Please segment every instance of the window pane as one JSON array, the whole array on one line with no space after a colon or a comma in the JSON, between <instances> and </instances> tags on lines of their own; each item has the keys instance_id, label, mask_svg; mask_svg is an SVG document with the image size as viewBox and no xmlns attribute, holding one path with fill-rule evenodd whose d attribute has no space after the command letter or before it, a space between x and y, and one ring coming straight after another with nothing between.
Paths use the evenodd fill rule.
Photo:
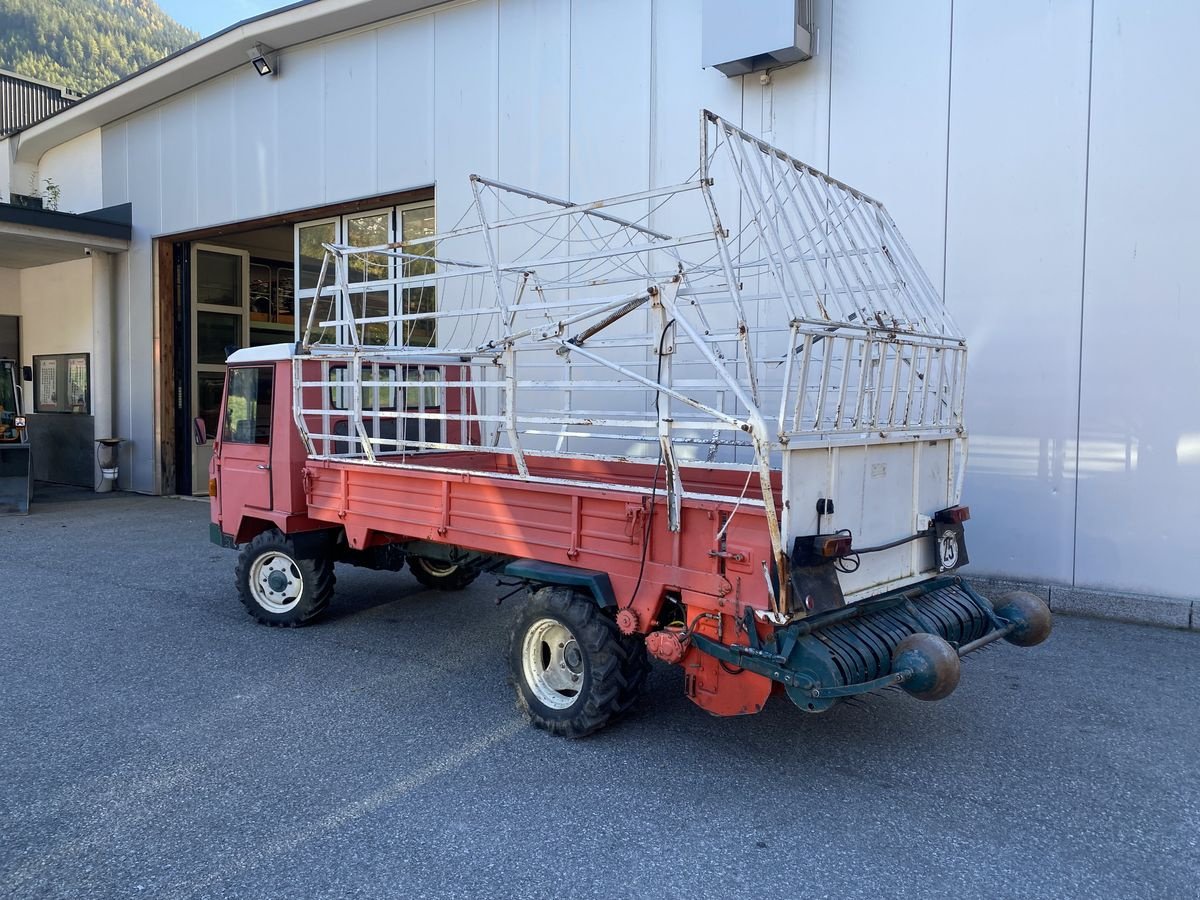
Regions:
<instances>
[{"instance_id":1,"label":"window pane","mask_svg":"<svg viewBox=\"0 0 1200 900\"><path fill-rule=\"evenodd\" d=\"M241 280L241 257L228 254L198 250L196 256L196 303L240 307L242 303Z\"/></svg>"},{"instance_id":2,"label":"window pane","mask_svg":"<svg viewBox=\"0 0 1200 900\"><path fill-rule=\"evenodd\" d=\"M255 323L251 323L249 346L256 347L284 343L286 338L288 338L288 333L280 331L270 327L255 327Z\"/></svg>"},{"instance_id":3,"label":"window pane","mask_svg":"<svg viewBox=\"0 0 1200 900\"><path fill-rule=\"evenodd\" d=\"M336 223L330 222L321 224L299 226L299 255L298 264L300 272L300 290L310 290L315 288L324 257L323 243L334 243L336 239ZM331 283L332 272L327 272L326 279L327 284Z\"/></svg>"},{"instance_id":4,"label":"window pane","mask_svg":"<svg viewBox=\"0 0 1200 900\"><path fill-rule=\"evenodd\" d=\"M380 369L376 375L369 365L363 364L363 382L378 382L379 384L363 388L363 404L364 410L374 410L378 401L378 409L383 410L395 409L396 401L396 372L394 368L388 368Z\"/></svg>"},{"instance_id":5,"label":"window pane","mask_svg":"<svg viewBox=\"0 0 1200 900\"><path fill-rule=\"evenodd\" d=\"M403 239L407 241L435 234L434 207L430 206L404 210L402 214ZM402 307L404 314L431 313L437 310L435 285L428 285L403 289ZM436 332L435 319L405 322L403 343L412 346L433 346L436 342ZM407 259L404 263L404 276L411 277L434 274L435 265L431 260ZM433 256L435 251L434 243L426 243L407 248L410 253L425 256Z\"/></svg>"},{"instance_id":6,"label":"window pane","mask_svg":"<svg viewBox=\"0 0 1200 900\"><path fill-rule=\"evenodd\" d=\"M404 322L404 344L412 346L431 347L436 343L436 319L418 319ZM430 313L436 311L435 286L429 286L404 289L403 294L403 309L405 314Z\"/></svg>"},{"instance_id":7,"label":"window pane","mask_svg":"<svg viewBox=\"0 0 1200 900\"><path fill-rule=\"evenodd\" d=\"M414 385L405 388L405 404L407 408L412 409L419 408L423 409L434 408L438 407L438 399L439 389L433 386L425 387L423 391L418 387ZM440 381L442 373L440 370L426 370L422 373L415 369L408 369L406 375L406 381L418 383L422 381Z\"/></svg>"},{"instance_id":8,"label":"window pane","mask_svg":"<svg viewBox=\"0 0 1200 900\"><path fill-rule=\"evenodd\" d=\"M293 269L289 267L280 267L276 273L276 322L288 324L293 324L295 311L294 302L294 286Z\"/></svg>"},{"instance_id":9,"label":"window pane","mask_svg":"<svg viewBox=\"0 0 1200 900\"><path fill-rule=\"evenodd\" d=\"M364 412L376 409L376 398L378 394L378 410L392 410L396 408L397 391L394 385L397 379L395 368L381 368L376 375L369 364L362 364L362 404ZM352 399L351 388L348 384L347 367L339 366L330 369L330 382L335 382L330 387L330 400L332 408L343 410L350 409ZM377 386L371 382L380 382Z\"/></svg>"},{"instance_id":10,"label":"window pane","mask_svg":"<svg viewBox=\"0 0 1200 900\"><path fill-rule=\"evenodd\" d=\"M272 369L259 367L255 368L232 368L229 374L229 394L227 400L223 439L235 443L269 444L271 427Z\"/></svg>"},{"instance_id":11,"label":"window pane","mask_svg":"<svg viewBox=\"0 0 1200 900\"><path fill-rule=\"evenodd\" d=\"M420 237L426 237L434 234L434 205L403 210L403 239L407 241Z\"/></svg>"},{"instance_id":12,"label":"window pane","mask_svg":"<svg viewBox=\"0 0 1200 900\"><path fill-rule=\"evenodd\" d=\"M204 419L207 433L211 438L217 435L221 400L225 379L224 373L197 372L196 376L198 403L196 415Z\"/></svg>"},{"instance_id":13,"label":"window pane","mask_svg":"<svg viewBox=\"0 0 1200 900\"><path fill-rule=\"evenodd\" d=\"M329 373L329 381L335 383L330 385L330 401L332 408L344 410L349 408L349 389L341 386L345 383L347 370L345 366L338 366L331 369Z\"/></svg>"},{"instance_id":14,"label":"window pane","mask_svg":"<svg viewBox=\"0 0 1200 900\"><path fill-rule=\"evenodd\" d=\"M308 339L313 343L332 343L334 339L334 329L326 327L322 327L317 323L334 318L334 311L332 307L335 297L322 297L317 306L316 314L313 321L313 330ZM300 299L299 305L298 337L304 340L310 310L314 303L314 299Z\"/></svg>"},{"instance_id":15,"label":"window pane","mask_svg":"<svg viewBox=\"0 0 1200 900\"><path fill-rule=\"evenodd\" d=\"M347 223L347 242L352 246L360 247L387 244L390 240L390 212L349 219ZM384 279L389 278L389 265L390 257L385 254L374 253L354 256L348 260L349 279L351 283Z\"/></svg>"},{"instance_id":16,"label":"window pane","mask_svg":"<svg viewBox=\"0 0 1200 900\"><path fill-rule=\"evenodd\" d=\"M391 315L390 302L390 291L386 290L352 293L353 315L357 319L372 317L385 317ZM390 342L390 324L386 322L359 324L359 338L362 343L368 345L387 346Z\"/></svg>"},{"instance_id":17,"label":"window pane","mask_svg":"<svg viewBox=\"0 0 1200 900\"><path fill-rule=\"evenodd\" d=\"M227 359L226 348L230 346L241 348L242 319L240 315L221 313L197 311L197 364L223 364Z\"/></svg>"},{"instance_id":18,"label":"window pane","mask_svg":"<svg viewBox=\"0 0 1200 900\"><path fill-rule=\"evenodd\" d=\"M251 264L249 268L250 279L249 298L251 320L264 321L271 320L273 311L272 304L272 271L270 266L259 264Z\"/></svg>"}]
</instances>

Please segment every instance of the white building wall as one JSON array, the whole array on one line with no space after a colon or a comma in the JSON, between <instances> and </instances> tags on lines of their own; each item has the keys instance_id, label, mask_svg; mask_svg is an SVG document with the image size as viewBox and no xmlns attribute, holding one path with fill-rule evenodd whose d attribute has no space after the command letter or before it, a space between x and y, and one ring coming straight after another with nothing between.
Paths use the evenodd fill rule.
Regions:
<instances>
[{"instance_id":1,"label":"white building wall","mask_svg":"<svg viewBox=\"0 0 1200 900\"><path fill-rule=\"evenodd\" d=\"M1128 4L1096 0L1095 15L1080 391L1076 580L1079 584L1194 597L1200 592L1200 557L1192 550L1200 522L1200 412L1200 355L1194 351L1194 337L1200 324L1195 272L1200 231L1194 212L1200 199L1200 128L1194 115L1200 88L1192 35L1200 26L1200 6L1192 3Z\"/></svg>"},{"instance_id":2,"label":"white building wall","mask_svg":"<svg viewBox=\"0 0 1200 900\"><path fill-rule=\"evenodd\" d=\"M87 133L53 148L42 156L37 169L37 189L44 197L47 192L47 181L58 187L59 191L58 211L76 213L94 210L103 207L102 164L102 134L100 129L95 129Z\"/></svg>"},{"instance_id":3,"label":"white building wall","mask_svg":"<svg viewBox=\"0 0 1200 900\"><path fill-rule=\"evenodd\" d=\"M976 568L1071 584L1074 561L1075 483L1074 457L1077 417L1081 282L1085 208L1090 26L1090 3L1021 0L1008 5L956 3L954 12L949 155L946 188L946 296L969 339L969 422L972 452L965 491L973 513L971 555ZM1012 59L1013 46L1022 47L1019 65Z\"/></svg>"},{"instance_id":4,"label":"white building wall","mask_svg":"<svg viewBox=\"0 0 1200 900\"><path fill-rule=\"evenodd\" d=\"M7 202L10 195L13 181L13 168L11 156L14 148L13 142L9 139L0 139L0 202Z\"/></svg>"},{"instance_id":5,"label":"white building wall","mask_svg":"<svg viewBox=\"0 0 1200 900\"><path fill-rule=\"evenodd\" d=\"M91 294L92 290L92 261L88 258L49 265L22 269L19 274L21 305L21 341L22 365L33 366L33 355L92 352L93 340ZM34 406L30 398L29 407Z\"/></svg>"},{"instance_id":6,"label":"white building wall","mask_svg":"<svg viewBox=\"0 0 1200 900\"><path fill-rule=\"evenodd\" d=\"M12 315L17 316L21 315L20 284L20 270L0 268L0 315Z\"/></svg>"},{"instance_id":7,"label":"white building wall","mask_svg":"<svg viewBox=\"0 0 1200 900\"><path fill-rule=\"evenodd\" d=\"M971 340L968 421L975 439L964 499L974 507L970 546L977 573L1184 596L1196 594L1197 563L1175 536L1195 533L1200 513L1176 502L1200 489L1200 406L1185 401L1200 364L1185 343L1198 314L1183 281L1197 228L1186 218L1199 189L1196 124L1187 114L1200 86L1187 41L1200 24L1200 10L1182 0L1133 6L1109 0L1018 0L1005 4L817 0L816 58L769 75L729 79L701 68L699 5L689 0L473 0L282 51L279 78L258 78L247 65L103 129L103 203L134 202L135 246L120 274L121 429L134 438L134 487L154 490L152 236L436 183L439 224L453 226L471 199L466 176L473 171L579 199L683 180L697 167L698 108L708 107L885 201ZM1137 328L1136 309L1163 328Z\"/></svg>"}]
</instances>

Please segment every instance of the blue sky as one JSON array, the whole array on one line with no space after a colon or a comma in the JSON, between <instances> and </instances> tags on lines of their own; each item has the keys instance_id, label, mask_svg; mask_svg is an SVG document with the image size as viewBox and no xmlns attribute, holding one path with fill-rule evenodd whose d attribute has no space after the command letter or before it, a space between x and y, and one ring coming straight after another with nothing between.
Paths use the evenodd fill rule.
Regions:
<instances>
[{"instance_id":1,"label":"blue sky","mask_svg":"<svg viewBox=\"0 0 1200 900\"><path fill-rule=\"evenodd\" d=\"M294 0L157 0L164 11L181 24L197 31L205 38L237 22L270 10L291 4Z\"/></svg>"}]
</instances>

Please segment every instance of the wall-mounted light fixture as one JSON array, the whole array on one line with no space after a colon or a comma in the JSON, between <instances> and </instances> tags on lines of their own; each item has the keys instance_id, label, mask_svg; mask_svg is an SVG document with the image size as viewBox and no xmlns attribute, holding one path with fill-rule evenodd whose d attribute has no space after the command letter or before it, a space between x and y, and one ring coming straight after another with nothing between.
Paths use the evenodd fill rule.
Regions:
<instances>
[{"instance_id":1,"label":"wall-mounted light fixture","mask_svg":"<svg viewBox=\"0 0 1200 900\"><path fill-rule=\"evenodd\" d=\"M253 48L246 51L257 73L261 76L275 76L278 72L278 52L275 50L260 43L256 43Z\"/></svg>"}]
</instances>

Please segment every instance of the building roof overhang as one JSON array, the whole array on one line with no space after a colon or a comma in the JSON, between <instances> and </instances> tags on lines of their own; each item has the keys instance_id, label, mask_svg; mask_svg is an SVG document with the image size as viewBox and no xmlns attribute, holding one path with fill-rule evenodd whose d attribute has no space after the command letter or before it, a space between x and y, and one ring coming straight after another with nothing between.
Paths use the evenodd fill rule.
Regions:
<instances>
[{"instance_id":1,"label":"building roof overhang","mask_svg":"<svg viewBox=\"0 0 1200 900\"><path fill-rule=\"evenodd\" d=\"M297 3L243 21L183 49L83 99L73 105L9 136L15 144L13 162L35 164L48 149L99 128L240 66L250 65L246 52L257 43L279 50L441 4L450 0L303 0ZM284 66L279 77L287 77Z\"/></svg>"},{"instance_id":2,"label":"building roof overhang","mask_svg":"<svg viewBox=\"0 0 1200 900\"><path fill-rule=\"evenodd\" d=\"M131 205L127 204L81 214L75 214L0 204L0 268L22 269L85 258L97 251L119 252L128 250L131 236Z\"/></svg>"}]
</instances>

